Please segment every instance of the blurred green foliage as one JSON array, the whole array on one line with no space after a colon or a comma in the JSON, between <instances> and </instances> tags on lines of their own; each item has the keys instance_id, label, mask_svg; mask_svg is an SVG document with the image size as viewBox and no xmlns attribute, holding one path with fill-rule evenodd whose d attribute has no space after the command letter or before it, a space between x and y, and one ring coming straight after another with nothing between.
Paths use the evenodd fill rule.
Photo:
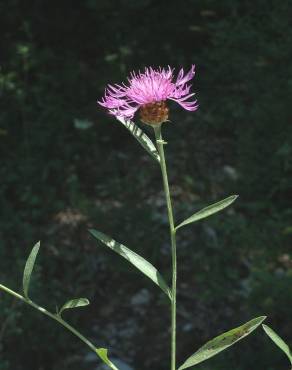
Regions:
<instances>
[{"instance_id":1,"label":"blurred green foliage","mask_svg":"<svg viewBox=\"0 0 292 370\"><path fill-rule=\"evenodd\" d=\"M124 129L95 105L107 83L123 80L132 69L142 69L145 65L198 66L195 87L201 108L195 114L183 112L175 105L171 106L173 124L165 125L165 135L169 143L167 150L178 220L186 217L195 209L234 193L241 195L233 210L182 231L179 240L181 293L180 304L190 312L194 329L188 334L179 333L179 359L183 359L211 337L259 314L267 314L272 325L291 345L292 267L292 160L292 89L291 2L272 0L245 2L238 0L186 0L182 2L161 0L98 0L45 2L10 0L0 2L1 23L0 108L0 223L0 281L16 289L21 280L21 272L31 246L39 239L43 240L43 247L32 286L32 293L41 304L58 303L77 296L87 296L93 303L87 314L71 315L74 322L92 336L92 322L98 318L103 306L109 305L111 291L123 284L114 312L119 310L120 300L128 302L133 292L144 286L146 280L140 279L116 257L98 250L87 234L87 227L95 226L137 250L167 273L169 259L156 246L167 243L167 236L159 172L154 164ZM86 369L80 344L63 331L1 294L0 317L0 370ZM264 369L273 370L288 367L281 353L260 332L201 368L220 370ZM160 369L168 364L168 345L157 329L167 331L165 315L166 304L162 302L157 309L163 319L150 335L132 342L132 347L139 346L132 360L136 369ZM130 314L125 310L108 318L116 325ZM118 344L117 353L126 353L125 344ZM153 359L148 359L156 348L162 349ZM100 345L108 345L101 336L97 336Z\"/></svg>"}]
</instances>

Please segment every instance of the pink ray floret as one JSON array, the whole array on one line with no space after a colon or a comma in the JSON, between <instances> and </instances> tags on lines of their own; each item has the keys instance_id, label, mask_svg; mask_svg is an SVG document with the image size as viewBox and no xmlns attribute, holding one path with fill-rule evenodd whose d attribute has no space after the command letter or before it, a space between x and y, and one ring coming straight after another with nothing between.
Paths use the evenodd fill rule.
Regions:
<instances>
[{"instance_id":1,"label":"pink ray floret","mask_svg":"<svg viewBox=\"0 0 292 370\"><path fill-rule=\"evenodd\" d=\"M195 111L198 107L197 102L194 98L195 93L190 93L191 86L189 82L195 76L195 64L191 68L186 74L182 68L175 79L173 74L174 70L169 67L167 69L163 68L155 69L151 67L145 69L143 73L139 72L137 75L134 71L131 73L127 84L116 85L108 85L105 91L104 97L98 103L102 106L108 109L110 114L126 118L132 118L137 110L146 104L165 101L169 99L176 102L185 109L189 111Z\"/></svg>"}]
</instances>

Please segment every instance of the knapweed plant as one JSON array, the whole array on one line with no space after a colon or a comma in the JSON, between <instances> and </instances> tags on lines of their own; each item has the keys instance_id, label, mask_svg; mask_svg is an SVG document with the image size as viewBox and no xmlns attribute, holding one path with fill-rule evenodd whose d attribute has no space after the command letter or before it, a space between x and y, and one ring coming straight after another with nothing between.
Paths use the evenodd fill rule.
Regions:
<instances>
[{"instance_id":1,"label":"knapweed plant","mask_svg":"<svg viewBox=\"0 0 292 370\"><path fill-rule=\"evenodd\" d=\"M171 356L169 370L182 370L198 364L210 358L247 336L253 331L265 320L265 316L257 317L238 327L222 334L209 341L195 352L181 364L177 366L176 352L177 282L177 256L176 235L181 228L208 217L220 211L229 206L236 200L237 196L233 195L206 207L195 213L185 220L178 223L175 222L168 179L164 148L167 143L163 139L162 130L169 117L169 109L167 105L167 100L173 100L186 110L192 112L196 111L198 106L191 88L190 82L196 73L193 65L187 74L182 68L175 79L173 70L169 67L165 69L146 68L143 73L132 73L128 79L128 83L120 85L110 85L106 88L104 97L98 103L107 109L110 114L114 115L117 120L122 123L152 157L156 165L160 167L167 208L169 226L172 261L172 280L170 286L158 270L148 261L127 247L101 232L96 230L89 230L96 239L127 260L156 284L166 296L169 303L169 314L171 330L170 341ZM55 312L51 312L33 302L29 294L29 288L32 272L40 245L38 242L33 248L24 268L23 281L23 293L20 294L0 284L1 289L34 308L62 325L87 345L106 364L112 369L117 369L116 365L108 358L107 349L97 347L63 319L62 315L65 310L87 305L89 301L84 298L72 299ZM138 111L141 122L153 128L155 140L154 142L131 120Z\"/></svg>"}]
</instances>

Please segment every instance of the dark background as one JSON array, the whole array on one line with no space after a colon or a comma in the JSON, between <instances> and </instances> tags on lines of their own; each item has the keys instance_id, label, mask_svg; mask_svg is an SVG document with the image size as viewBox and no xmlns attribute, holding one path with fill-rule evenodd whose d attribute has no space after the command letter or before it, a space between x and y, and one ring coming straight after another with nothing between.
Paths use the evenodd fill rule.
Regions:
<instances>
[{"instance_id":1,"label":"dark background","mask_svg":"<svg viewBox=\"0 0 292 370\"><path fill-rule=\"evenodd\" d=\"M91 239L86 229L95 227L111 235L148 259L169 279L170 275L170 255L166 213L159 168L120 123L95 104L106 84L125 80L130 71L152 66L188 67L195 62L197 69L194 86L200 106L196 113L186 112L174 103L170 105L172 122L164 126L168 164L177 220L181 220L200 208L236 192L241 196L231 208L209 219L182 229L178 236L179 278L178 311L178 360L179 364L208 339L258 315L268 314L268 323L291 344L292 270L291 240L292 232L292 103L292 8L291 1L265 0L244 1L234 0L140 0L28 1L11 0L0 2L1 30L0 101L0 282L19 291L25 260L33 244L40 239L42 247L33 279L31 294L36 301L52 310L70 298L84 296L92 300L89 307L63 314L98 345L109 348L111 356L126 363L137 370L159 370L169 368L169 327L168 304L160 290L124 261ZM1 293L0 298L0 370L100 369L98 360L90 362L86 347L57 325ZM251 336L198 368L205 370L275 370L288 368L287 359L259 329Z\"/></svg>"}]
</instances>

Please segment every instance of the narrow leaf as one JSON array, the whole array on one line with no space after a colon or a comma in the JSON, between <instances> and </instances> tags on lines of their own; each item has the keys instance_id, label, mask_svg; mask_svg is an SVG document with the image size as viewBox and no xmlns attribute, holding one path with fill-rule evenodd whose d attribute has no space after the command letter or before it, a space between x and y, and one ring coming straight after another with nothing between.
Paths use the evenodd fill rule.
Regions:
<instances>
[{"instance_id":1,"label":"narrow leaf","mask_svg":"<svg viewBox=\"0 0 292 370\"><path fill-rule=\"evenodd\" d=\"M29 288L31 276L34 266L37 255L39 251L40 246L40 242L37 242L33 248L26 262L23 275L23 289L24 295L27 299L28 297Z\"/></svg>"},{"instance_id":2,"label":"narrow leaf","mask_svg":"<svg viewBox=\"0 0 292 370\"><path fill-rule=\"evenodd\" d=\"M201 210L197 212L177 226L176 230L181 227L199 220L210 216L222 210L231 204L237 199L238 195L233 195L229 197L214 204L204 208Z\"/></svg>"},{"instance_id":3,"label":"narrow leaf","mask_svg":"<svg viewBox=\"0 0 292 370\"><path fill-rule=\"evenodd\" d=\"M89 230L92 235L118 254L123 257L131 263L138 269L142 272L156 284L171 298L171 293L169 288L163 278L155 267L142 257L131 250L125 246L119 243L110 237L96 230Z\"/></svg>"},{"instance_id":4,"label":"narrow leaf","mask_svg":"<svg viewBox=\"0 0 292 370\"><path fill-rule=\"evenodd\" d=\"M67 309L72 309L74 308L86 306L90 304L89 300L85 298L79 298L71 300L70 300L63 305L59 312L59 314L60 316L62 312Z\"/></svg>"},{"instance_id":5,"label":"narrow leaf","mask_svg":"<svg viewBox=\"0 0 292 370\"><path fill-rule=\"evenodd\" d=\"M117 117L117 118L130 132L137 140L140 144L153 158L159 162L160 162L160 157L155 145L154 145L152 141L135 123L130 120L127 119L127 120L122 117Z\"/></svg>"},{"instance_id":6,"label":"narrow leaf","mask_svg":"<svg viewBox=\"0 0 292 370\"><path fill-rule=\"evenodd\" d=\"M181 365L178 370L180 370L188 368L204 361L214 356L248 335L253 331L265 320L266 316L261 316L250 321L236 328L222 334L214 338L208 342L198 350Z\"/></svg>"},{"instance_id":7,"label":"narrow leaf","mask_svg":"<svg viewBox=\"0 0 292 370\"><path fill-rule=\"evenodd\" d=\"M108 355L108 350L104 348L97 348L96 351L97 354L104 363L108 365L111 369L116 370L118 370L116 366L109 360Z\"/></svg>"},{"instance_id":8,"label":"narrow leaf","mask_svg":"<svg viewBox=\"0 0 292 370\"><path fill-rule=\"evenodd\" d=\"M292 355L291 351L289 347L279 335L274 332L270 327L266 325L262 325L264 330L266 333L275 344L286 354L292 365Z\"/></svg>"}]
</instances>

